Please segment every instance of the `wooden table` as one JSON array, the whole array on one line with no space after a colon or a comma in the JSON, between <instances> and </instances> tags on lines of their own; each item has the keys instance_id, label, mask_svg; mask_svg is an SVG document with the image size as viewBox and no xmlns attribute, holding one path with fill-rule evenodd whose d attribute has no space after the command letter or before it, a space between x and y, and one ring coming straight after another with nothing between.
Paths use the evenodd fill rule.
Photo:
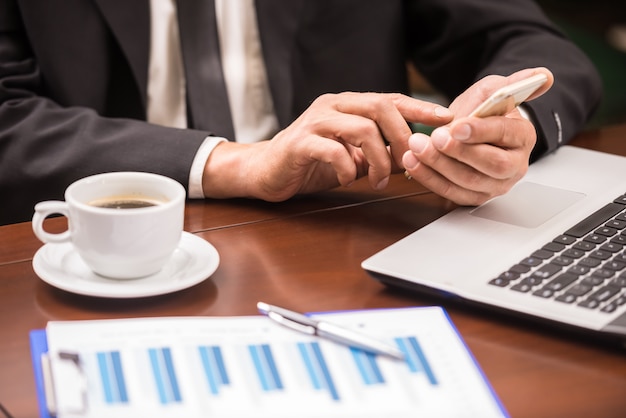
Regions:
<instances>
[{"instance_id":1,"label":"wooden table","mask_svg":"<svg viewBox=\"0 0 626 418\"><path fill-rule=\"evenodd\" d=\"M393 177L388 189L381 193L372 192L363 180L347 189L339 189L278 204L246 200L192 202L187 205L185 229L211 242L219 250L221 261L218 270L207 280L193 287L173 294L141 299L112 300L76 295L49 286L36 276L31 265L33 255L42 244L34 237L29 223L0 226L0 404L14 417L37 417L37 407L28 340L29 329L44 328L48 320L60 320L179 315L256 315L256 301L261 300L304 311L313 311L431 305L444 305L511 417L626 417L626 356L622 351L506 316L471 309L446 301L386 288L371 278L360 267L361 261L386 246L430 222L453 208L448 202L398 175ZM575 141L575 145L626 155L626 124L581 134ZM63 218L46 220L48 230L64 229Z\"/></svg>"}]
</instances>

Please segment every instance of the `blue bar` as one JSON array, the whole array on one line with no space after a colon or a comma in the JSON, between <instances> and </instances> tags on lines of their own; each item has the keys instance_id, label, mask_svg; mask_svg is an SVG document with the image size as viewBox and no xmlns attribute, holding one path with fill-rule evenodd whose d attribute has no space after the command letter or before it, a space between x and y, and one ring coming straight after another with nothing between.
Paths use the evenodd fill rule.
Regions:
<instances>
[{"instance_id":1,"label":"blue bar","mask_svg":"<svg viewBox=\"0 0 626 418\"><path fill-rule=\"evenodd\" d=\"M263 344L261 347L273 378L274 384L277 389L283 389L283 385L281 380L270 348L268 344Z\"/></svg>"},{"instance_id":2,"label":"blue bar","mask_svg":"<svg viewBox=\"0 0 626 418\"><path fill-rule=\"evenodd\" d=\"M318 343L315 342L311 344L311 347L317 360L317 363L323 375L324 380L333 400L339 400L339 395L326 363Z\"/></svg>"},{"instance_id":3,"label":"blue bar","mask_svg":"<svg viewBox=\"0 0 626 418\"><path fill-rule=\"evenodd\" d=\"M284 389L269 346L270 345L264 344L262 345L252 345L248 347L260 381L262 389L266 391L277 390Z\"/></svg>"},{"instance_id":4,"label":"blue bar","mask_svg":"<svg viewBox=\"0 0 626 418\"><path fill-rule=\"evenodd\" d=\"M156 349L149 349L149 354L155 380L161 404L167 404L169 400L166 392L165 385L162 374Z\"/></svg>"},{"instance_id":5,"label":"blue bar","mask_svg":"<svg viewBox=\"0 0 626 418\"><path fill-rule=\"evenodd\" d=\"M399 338L394 339L401 351L405 354L409 369L412 373L416 373L423 371L432 385L438 385L438 382L430 365L419 343L415 337Z\"/></svg>"},{"instance_id":6,"label":"blue bar","mask_svg":"<svg viewBox=\"0 0 626 418\"><path fill-rule=\"evenodd\" d=\"M104 394L105 402L109 404L118 403L128 403L128 398L122 369L120 353L117 350L112 352L99 352L96 354L100 372Z\"/></svg>"},{"instance_id":7,"label":"blue bar","mask_svg":"<svg viewBox=\"0 0 626 418\"><path fill-rule=\"evenodd\" d=\"M418 357L423 368L423 369L432 385L437 385L438 382L427 360L425 355L422 350L420 345L415 337L409 337L408 340L413 350Z\"/></svg>"},{"instance_id":8,"label":"blue bar","mask_svg":"<svg viewBox=\"0 0 626 418\"><path fill-rule=\"evenodd\" d=\"M350 347L350 350L357 365L357 367L362 377L365 384L368 385L380 384L384 383L384 379L376 362L375 354L367 352L354 347Z\"/></svg>"},{"instance_id":9,"label":"blue bar","mask_svg":"<svg viewBox=\"0 0 626 418\"><path fill-rule=\"evenodd\" d=\"M217 365L220 379L220 382L225 385L230 384L229 378L226 370L222 354L220 348L216 346L212 347L213 356Z\"/></svg>"},{"instance_id":10,"label":"blue bar","mask_svg":"<svg viewBox=\"0 0 626 418\"><path fill-rule=\"evenodd\" d=\"M375 377L377 383L384 383L384 380L381 372L376 362L376 355L372 353L368 352L364 352L365 356Z\"/></svg>"},{"instance_id":11,"label":"blue bar","mask_svg":"<svg viewBox=\"0 0 626 418\"><path fill-rule=\"evenodd\" d=\"M115 402L113 395L113 391L111 385L112 383L109 375L109 371L107 363L106 354L107 353L99 352L98 351L97 356L101 377L104 392L104 396L106 403L111 404Z\"/></svg>"},{"instance_id":12,"label":"blue bar","mask_svg":"<svg viewBox=\"0 0 626 418\"><path fill-rule=\"evenodd\" d=\"M162 351L163 353L166 369L171 387L172 393L173 393L174 401L179 402L182 400L178 383L176 377L174 369L173 361L171 355L171 350L168 348L164 348Z\"/></svg>"},{"instance_id":13,"label":"blue bar","mask_svg":"<svg viewBox=\"0 0 626 418\"><path fill-rule=\"evenodd\" d=\"M128 403L128 396L124 378L122 366L121 361L121 357L119 351L115 351L111 353L111 357L113 368L115 374L118 391L119 397L120 402L124 403Z\"/></svg>"},{"instance_id":14,"label":"blue bar","mask_svg":"<svg viewBox=\"0 0 626 418\"><path fill-rule=\"evenodd\" d=\"M155 349L148 349L155 380L156 383L160 401L163 405L172 402L180 402L182 399L176 377L170 350L169 348Z\"/></svg>"},{"instance_id":15,"label":"blue bar","mask_svg":"<svg viewBox=\"0 0 626 418\"><path fill-rule=\"evenodd\" d=\"M199 350L202 362L205 372L211 393L215 395L219 393L218 383L215 378L213 371L211 359L209 357L209 351L206 347L200 346Z\"/></svg>"},{"instance_id":16,"label":"blue bar","mask_svg":"<svg viewBox=\"0 0 626 418\"><path fill-rule=\"evenodd\" d=\"M249 346L249 350L259 378L260 380L261 386L264 391L269 391L274 388L270 387L270 383L267 378L267 374L264 369L264 365L258 351L257 346Z\"/></svg>"},{"instance_id":17,"label":"blue bar","mask_svg":"<svg viewBox=\"0 0 626 418\"><path fill-rule=\"evenodd\" d=\"M410 372L417 373L421 370L419 364L419 360L416 355L414 351L409 349L407 345L407 339L398 337L394 339L399 348L405 356Z\"/></svg>"},{"instance_id":18,"label":"blue bar","mask_svg":"<svg viewBox=\"0 0 626 418\"><path fill-rule=\"evenodd\" d=\"M316 390L322 389L323 387L319 377L318 378L318 373L316 368L313 364L307 348L310 345L300 342L297 345L302 357L309 375L311 379L313 386Z\"/></svg>"}]
</instances>

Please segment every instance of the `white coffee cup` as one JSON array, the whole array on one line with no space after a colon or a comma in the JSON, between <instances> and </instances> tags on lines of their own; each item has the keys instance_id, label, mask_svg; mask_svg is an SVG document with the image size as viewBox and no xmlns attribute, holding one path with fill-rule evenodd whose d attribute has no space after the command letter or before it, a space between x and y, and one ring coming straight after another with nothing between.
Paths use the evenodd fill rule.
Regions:
<instances>
[{"instance_id":1,"label":"white coffee cup","mask_svg":"<svg viewBox=\"0 0 626 418\"><path fill-rule=\"evenodd\" d=\"M113 279L130 279L148 276L157 272L166 264L179 244L183 230L185 197L186 193L182 185L174 180L160 175L140 172L114 172L89 176L73 183L65 190L65 201L46 201L36 204L32 224L34 233L43 243L59 243L70 242L87 265L97 274ZM43 221L52 214L60 214L68 217L68 230L57 234L50 233L44 230ZM130 205L130 201L149 207L115 208L113 202L122 202L123 207Z\"/></svg>"}]
</instances>

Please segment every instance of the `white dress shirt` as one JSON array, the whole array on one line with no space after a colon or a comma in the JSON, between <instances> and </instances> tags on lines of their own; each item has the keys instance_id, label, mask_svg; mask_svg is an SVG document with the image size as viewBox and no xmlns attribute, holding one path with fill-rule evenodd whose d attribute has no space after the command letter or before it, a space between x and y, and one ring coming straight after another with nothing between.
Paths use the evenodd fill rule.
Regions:
<instances>
[{"instance_id":1,"label":"white dress shirt","mask_svg":"<svg viewBox=\"0 0 626 418\"><path fill-rule=\"evenodd\" d=\"M237 142L250 143L271 138L278 130L278 122L274 111L262 54L254 5L254 0L215 0L216 14L224 76L228 94L230 108ZM185 84L175 0L150 0L151 14L151 40L148 89L147 117L149 122L165 126L187 128ZM189 198L203 198L202 177L205 164L216 145L227 139L219 137L207 137L195 156L189 176Z\"/></svg>"}]
</instances>

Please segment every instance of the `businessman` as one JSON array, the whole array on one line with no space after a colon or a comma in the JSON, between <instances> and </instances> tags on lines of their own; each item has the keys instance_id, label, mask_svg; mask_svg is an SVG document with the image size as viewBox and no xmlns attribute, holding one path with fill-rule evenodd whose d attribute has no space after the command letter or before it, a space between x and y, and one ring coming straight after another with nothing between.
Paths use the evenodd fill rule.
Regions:
<instances>
[{"instance_id":1,"label":"businessman","mask_svg":"<svg viewBox=\"0 0 626 418\"><path fill-rule=\"evenodd\" d=\"M532 0L505 2L498 0L256 0L0 0L0 200L0 224L29 220L36 201L62 198L63 189L75 179L99 172L129 170L157 172L185 184L190 198L248 197L276 201L353 182L364 175L375 190L385 188L391 172L406 171L407 176L456 203L473 205L508 190L525 172L529 163L568 141L582 127L600 101L600 81L592 64L545 16ZM467 118L469 111L495 89L536 71L548 74L552 88L519 111L501 117ZM451 99L449 108L409 97L406 63L411 61L434 88ZM429 136L411 133L407 121L439 127Z\"/></svg>"}]
</instances>

